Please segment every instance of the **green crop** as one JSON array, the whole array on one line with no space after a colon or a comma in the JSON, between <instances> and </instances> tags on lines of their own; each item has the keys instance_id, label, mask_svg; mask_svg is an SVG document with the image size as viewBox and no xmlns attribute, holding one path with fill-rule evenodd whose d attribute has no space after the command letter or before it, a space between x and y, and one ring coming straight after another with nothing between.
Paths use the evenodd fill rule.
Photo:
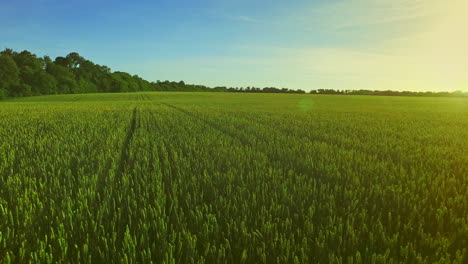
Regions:
<instances>
[{"instance_id":1,"label":"green crop","mask_svg":"<svg viewBox=\"0 0 468 264\"><path fill-rule=\"evenodd\" d=\"M0 263L468 263L468 100L464 98L432 98L214 93L134 93L130 94L97 94L32 97L0 102Z\"/></svg>"}]
</instances>

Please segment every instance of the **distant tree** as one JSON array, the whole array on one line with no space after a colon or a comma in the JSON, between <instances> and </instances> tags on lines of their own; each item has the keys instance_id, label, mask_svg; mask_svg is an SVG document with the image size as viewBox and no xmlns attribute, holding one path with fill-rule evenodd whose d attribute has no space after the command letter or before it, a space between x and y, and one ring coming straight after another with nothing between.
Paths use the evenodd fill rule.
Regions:
<instances>
[{"instance_id":1,"label":"distant tree","mask_svg":"<svg viewBox=\"0 0 468 264\"><path fill-rule=\"evenodd\" d=\"M0 55L8 55L12 57L13 58L16 53L14 50L7 48L6 49L0 52Z\"/></svg>"},{"instance_id":2,"label":"distant tree","mask_svg":"<svg viewBox=\"0 0 468 264\"><path fill-rule=\"evenodd\" d=\"M0 100L3 99L7 98L8 95L8 91L6 89L2 88L0 88Z\"/></svg>"},{"instance_id":3,"label":"distant tree","mask_svg":"<svg viewBox=\"0 0 468 264\"><path fill-rule=\"evenodd\" d=\"M31 96L33 93L30 85L23 83L17 83L19 84L15 84L10 87L9 96L16 97L20 97Z\"/></svg>"},{"instance_id":4,"label":"distant tree","mask_svg":"<svg viewBox=\"0 0 468 264\"><path fill-rule=\"evenodd\" d=\"M44 66L43 61L30 52L25 50L20 53L15 54L13 57L17 65L20 69L22 69L33 72L43 70Z\"/></svg>"},{"instance_id":5,"label":"distant tree","mask_svg":"<svg viewBox=\"0 0 468 264\"><path fill-rule=\"evenodd\" d=\"M85 59L82 57L76 52L72 52L66 56L65 61L67 63L67 67L70 69L75 69L80 67L83 62L85 62Z\"/></svg>"},{"instance_id":6,"label":"distant tree","mask_svg":"<svg viewBox=\"0 0 468 264\"><path fill-rule=\"evenodd\" d=\"M34 87L35 94L54 94L58 93L57 84L58 84L56 79L50 74L44 71L39 71L34 74L33 88Z\"/></svg>"},{"instance_id":7,"label":"distant tree","mask_svg":"<svg viewBox=\"0 0 468 264\"><path fill-rule=\"evenodd\" d=\"M57 82L57 92L65 94L70 93L76 93L77 91L77 85L74 74L67 68L63 66L59 65L54 64L56 63L52 63L47 66L47 72L55 78Z\"/></svg>"},{"instance_id":8,"label":"distant tree","mask_svg":"<svg viewBox=\"0 0 468 264\"><path fill-rule=\"evenodd\" d=\"M13 86L20 84L19 72L20 74L19 69L16 64L12 57L7 53L2 53L0 56L0 97L3 98L10 95L13 89Z\"/></svg>"},{"instance_id":9,"label":"distant tree","mask_svg":"<svg viewBox=\"0 0 468 264\"><path fill-rule=\"evenodd\" d=\"M45 56L40 60L42 60L44 67L45 65L44 70L46 70L46 68L49 63L53 63L53 62L49 56Z\"/></svg>"},{"instance_id":10,"label":"distant tree","mask_svg":"<svg viewBox=\"0 0 468 264\"><path fill-rule=\"evenodd\" d=\"M30 53L31 52L25 50L19 53L14 53L13 57L19 69L20 73L20 85L15 87L15 96L22 96L37 95L42 94L48 90L48 88L44 89L44 85L50 84L42 82L44 81L48 82L47 76L43 78L43 75L45 66L45 62L34 54Z\"/></svg>"},{"instance_id":11,"label":"distant tree","mask_svg":"<svg viewBox=\"0 0 468 264\"><path fill-rule=\"evenodd\" d=\"M69 62L67 58L63 57L59 57L61 56L55 58L57 59L54 60L54 64L64 67L68 68L69 64Z\"/></svg>"}]
</instances>

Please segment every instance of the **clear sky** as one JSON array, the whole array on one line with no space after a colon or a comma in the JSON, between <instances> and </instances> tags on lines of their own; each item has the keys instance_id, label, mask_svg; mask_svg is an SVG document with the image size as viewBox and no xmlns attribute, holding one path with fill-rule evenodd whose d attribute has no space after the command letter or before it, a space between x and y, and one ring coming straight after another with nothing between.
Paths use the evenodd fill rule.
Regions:
<instances>
[{"instance_id":1,"label":"clear sky","mask_svg":"<svg viewBox=\"0 0 468 264\"><path fill-rule=\"evenodd\" d=\"M148 80L170 80L214 86L271 86L298 89L358 89L436 91L468 90L468 0L294 0L290 1L262 0L159 0L152 1L92 0L0 0L0 48L26 49L39 55L62 56L74 51L98 64L110 66L112 70L137 74Z\"/></svg>"}]
</instances>

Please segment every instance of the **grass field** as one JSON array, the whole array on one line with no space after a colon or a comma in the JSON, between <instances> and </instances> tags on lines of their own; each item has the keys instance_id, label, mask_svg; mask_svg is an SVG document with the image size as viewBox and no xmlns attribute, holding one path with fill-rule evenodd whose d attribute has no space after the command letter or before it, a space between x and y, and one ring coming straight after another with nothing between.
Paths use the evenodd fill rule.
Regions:
<instances>
[{"instance_id":1,"label":"grass field","mask_svg":"<svg viewBox=\"0 0 468 264\"><path fill-rule=\"evenodd\" d=\"M7 263L345 263L468 263L468 98L432 98L212 93L134 93L129 94L97 94L33 97L0 102L0 263Z\"/></svg>"}]
</instances>

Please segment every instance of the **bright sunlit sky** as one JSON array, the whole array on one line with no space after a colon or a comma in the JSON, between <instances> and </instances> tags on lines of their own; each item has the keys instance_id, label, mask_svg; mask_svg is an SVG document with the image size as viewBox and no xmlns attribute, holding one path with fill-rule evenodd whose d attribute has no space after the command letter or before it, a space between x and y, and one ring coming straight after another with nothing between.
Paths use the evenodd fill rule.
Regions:
<instances>
[{"instance_id":1,"label":"bright sunlit sky","mask_svg":"<svg viewBox=\"0 0 468 264\"><path fill-rule=\"evenodd\" d=\"M74 51L98 64L109 66L113 71L124 71L138 75L150 81L163 80L183 81L190 83L239 87L253 86L260 87L271 86L298 89L351 89L437 91L468 90L468 0L293 0L289 1L263 0L171 0L154 1L66 0L0 0L0 49L9 48L19 51L26 49L39 55L62 56Z\"/></svg>"}]
</instances>

